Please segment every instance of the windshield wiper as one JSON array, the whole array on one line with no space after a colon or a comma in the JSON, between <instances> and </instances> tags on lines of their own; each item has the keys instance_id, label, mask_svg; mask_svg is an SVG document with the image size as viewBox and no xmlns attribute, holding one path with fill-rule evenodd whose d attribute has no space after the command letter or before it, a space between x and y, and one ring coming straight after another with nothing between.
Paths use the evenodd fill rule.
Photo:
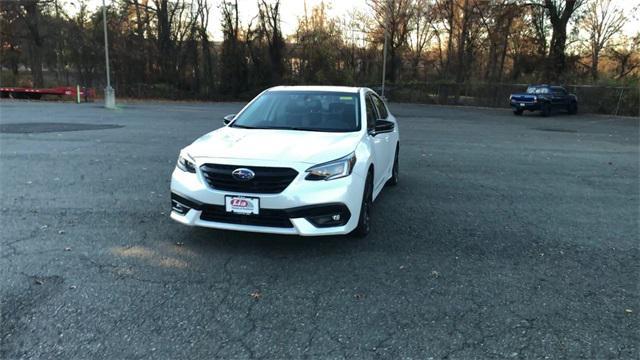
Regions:
<instances>
[{"instance_id":1,"label":"windshield wiper","mask_svg":"<svg viewBox=\"0 0 640 360\"><path fill-rule=\"evenodd\" d=\"M345 132L345 130L328 128L327 129L321 128L309 128L289 126L272 126L258 127L242 125L233 125L232 127L247 129L255 129L278 130L288 130L301 131L324 132Z\"/></svg>"},{"instance_id":2,"label":"windshield wiper","mask_svg":"<svg viewBox=\"0 0 640 360\"><path fill-rule=\"evenodd\" d=\"M244 125L241 125L237 124L239 125L234 124L234 125L230 126L235 128L252 129L261 129L260 127L256 127Z\"/></svg>"},{"instance_id":3,"label":"windshield wiper","mask_svg":"<svg viewBox=\"0 0 640 360\"><path fill-rule=\"evenodd\" d=\"M284 130L298 130L303 131L308 129L300 127L282 126L269 126L271 127L265 127L264 129Z\"/></svg>"}]
</instances>

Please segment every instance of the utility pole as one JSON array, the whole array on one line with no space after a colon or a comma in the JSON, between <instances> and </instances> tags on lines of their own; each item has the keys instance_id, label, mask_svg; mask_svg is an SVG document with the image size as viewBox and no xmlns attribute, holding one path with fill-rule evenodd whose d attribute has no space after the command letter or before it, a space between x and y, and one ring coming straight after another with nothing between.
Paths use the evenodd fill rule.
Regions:
<instances>
[{"instance_id":1,"label":"utility pole","mask_svg":"<svg viewBox=\"0 0 640 360\"><path fill-rule=\"evenodd\" d=\"M386 100L385 97L385 91L386 71L387 53L388 31L388 19L389 1L385 1L384 36L383 56L382 73L381 98Z\"/></svg>"},{"instance_id":2,"label":"utility pole","mask_svg":"<svg viewBox=\"0 0 640 360\"><path fill-rule=\"evenodd\" d=\"M105 108L111 109L115 109L115 92L110 83L110 73L109 58L108 45L107 24L106 9L105 0L102 0L103 5L102 9L103 17L104 43L105 47L105 53L106 75L107 85L104 91Z\"/></svg>"}]
</instances>

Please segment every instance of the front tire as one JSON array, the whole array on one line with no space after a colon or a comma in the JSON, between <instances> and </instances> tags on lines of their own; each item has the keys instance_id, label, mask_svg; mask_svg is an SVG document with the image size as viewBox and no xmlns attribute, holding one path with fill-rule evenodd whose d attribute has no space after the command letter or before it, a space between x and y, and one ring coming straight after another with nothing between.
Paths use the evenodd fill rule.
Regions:
<instances>
[{"instance_id":1,"label":"front tire","mask_svg":"<svg viewBox=\"0 0 640 360\"><path fill-rule=\"evenodd\" d=\"M547 117L551 115L551 105L547 103L546 103L542 105L541 114L543 117Z\"/></svg>"},{"instance_id":2,"label":"front tire","mask_svg":"<svg viewBox=\"0 0 640 360\"><path fill-rule=\"evenodd\" d=\"M396 148L393 166L392 171L392 177L387 181L387 185L391 186L395 186L398 184L399 180L399 150L398 145Z\"/></svg>"},{"instance_id":3,"label":"front tire","mask_svg":"<svg viewBox=\"0 0 640 360\"><path fill-rule=\"evenodd\" d=\"M371 213L373 189L373 175L370 171L366 180L360 212L360 214L357 227L353 230L351 234L356 237L362 238L367 236L370 232L371 220Z\"/></svg>"},{"instance_id":4,"label":"front tire","mask_svg":"<svg viewBox=\"0 0 640 360\"><path fill-rule=\"evenodd\" d=\"M514 114L519 116L523 114L523 110L521 109L515 109L513 112Z\"/></svg>"},{"instance_id":5,"label":"front tire","mask_svg":"<svg viewBox=\"0 0 640 360\"><path fill-rule=\"evenodd\" d=\"M572 102L568 107L568 112L570 115L574 115L577 114L578 110L577 104L576 102Z\"/></svg>"}]
</instances>

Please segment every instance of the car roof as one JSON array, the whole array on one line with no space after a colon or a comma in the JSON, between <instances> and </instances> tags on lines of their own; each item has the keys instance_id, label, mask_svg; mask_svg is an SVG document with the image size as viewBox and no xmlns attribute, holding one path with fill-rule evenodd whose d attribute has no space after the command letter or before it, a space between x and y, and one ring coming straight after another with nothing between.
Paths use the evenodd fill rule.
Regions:
<instances>
[{"instance_id":1,"label":"car roof","mask_svg":"<svg viewBox=\"0 0 640 360\"><path fill-rule=\"evenodd\" d=\"M358 93L362 88L357 87L337 86L278 86L269 89L268 91L320 91L329 92L350 93L354 93L354 94Z\"/></svg>"},{"instance_id":2,"label":"car roof","mask_svg":"<svg viewBox=\"0 0 640 360\"><path fill-rule=\"evenodd\" d=\"M560 85L541 84L540 84L532 84L527 87L533 87L540 88L538 87L555 88L560 88L564 89L564 87Z\"/></svg>"}]
</instances>

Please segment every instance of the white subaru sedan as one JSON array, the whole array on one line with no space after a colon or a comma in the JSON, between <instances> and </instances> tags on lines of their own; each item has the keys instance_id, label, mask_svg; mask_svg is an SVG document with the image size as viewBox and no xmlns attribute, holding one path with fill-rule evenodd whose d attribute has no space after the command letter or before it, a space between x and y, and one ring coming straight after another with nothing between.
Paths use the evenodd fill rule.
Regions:
<instances>
[{"instance_id":1,"label":"white subaru sedan","mask_svg":"<svg viewBox=\"0 0 640 360\"><path fill-rule=\"evenodd\" d=\"M225 126L201 137L181 151L171 180L172 206L171 218L185 225L254 232L311 236L349 234L365 236L370 232L372 203L387 184L395 186L398 182L399 133L397 121L377 94L368 88L309 86L282 86L265 90L237 113L224 117Z\"/></svg>"}]
</instances>

